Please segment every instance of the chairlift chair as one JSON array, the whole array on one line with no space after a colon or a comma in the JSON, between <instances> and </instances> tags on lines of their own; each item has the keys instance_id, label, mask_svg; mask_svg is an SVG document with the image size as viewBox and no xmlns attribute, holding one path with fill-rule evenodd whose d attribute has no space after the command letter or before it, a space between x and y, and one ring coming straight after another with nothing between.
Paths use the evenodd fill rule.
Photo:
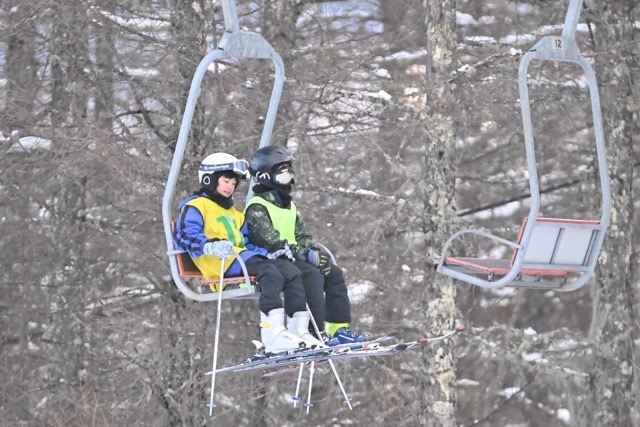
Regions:
<instances>
[{"instance_id":1,"label":"chairlift chair","mask_svg":"<svg viewBox=\"0 0 640 427\"><path fill-rule=\"evenodd\" d=\"M284 65L282 59L272 46L259 33L240 31L235 0L222 0L225 27L225 31L216 49L210 52L202 59L195 72L192 81L163 198L162 207L163 223L171 273L172 277L178 288L186 297L198 301L215 301L220 294L222 299L249 298L258 298L258 290L256 285L249 277L240 257L238 257L244 272L246 287L231 289L224 288L221 292L205 293L196 292L187 285L184 266L190 262L187 255L176 249L174 245L172 221L172 210L177 181L186 149L193 116L200 91L201 83L208 68L212 63L231 58L240 59L270 59L275 67L275 80L262 133L259 148L268 145L273 129L284 82ZM197 276L197 269L190 272L190 277Z\"/></svg>"},{"instance_id":2,"label":"chairlift chair","mask_svg":"<svg viewBox=\"0 0 640 427\"><path fill-rule=\"evenodd\" d=\"M210 64L227 58L246 59L270 59L275 67L275 80L258 149L269 144L284 83L284 64L278 53L260 34L240 31L235 0L221 0L224 15L225 31L217 49L210 52L203 58L194 73L163 198L162 207L163 224L171 273L172 277L178 288L187 298L198 301L217 301L217 306L210 399L208 406L210 416L214 407L214 395L221 317L221 304L223 299L246 299L259 297L259 284L248 275L246 267L240 256L235 257L240 263L244 277L228 278L222 277L224 272L224 262L222 266L221 277L217 282L205 280L187 253L179 250L175 247L173 233L175 224L171 212L177 181L187 144L192 120L203 77ZM350 410L352 406L332 361L328 362ZM187 285L186 280L195 279L200 287L197 293ZM309 398L313 374L312 368L309 383ZM302 372L301 365L298 386ZM250 189L247 199L251 197Z\"/></svg>"},{"instance_id":3,"label":"chairlift chair","mask_svg":"<svg viewBox=\"0 0 640 427\"><path fill-rule=\"evenodd\" d=\"M525 219L516 241L510 241L477 229L462 230L451 236L444 245L436 268L437 272L482 288L501 288L505 286L572 291L584 285L593 274L610 220L611 202L599 93L595 73L589 62L580 54L575 38L575 34L583 0L570 0L561 36L547 36L538 41L521 59L518 73L520 100L523 123L531 200L529 214ZM582 220L539 217L540 197L527 78L527 70L532 60L575 63L580 66L586 76L590 94L601 196L601 214L598 220ZM446 255L454 240L469 234L483 237L513 248L511 259L467 258Z\"/></svg>"},{"instance_id":4,"label":"chairlift chair","mask_svg":"<svg viewBox=\"0 0 640 427\"><path fill-rule=\"evenodd\" d=\"M222 264L220 276L217 287L204 281L196 268L187 268L191 263L189 256L174 246L172 208L178 178L187 144L191 124L203 78L210 64L227 58L246 59L270 59L275 67L275 79L259 147L268 145L272 133L284 81L284 65L282 59L271 45L258 33L240 31L235 0L221 0L224 16L225 30L217 49L210 52L202 59L195 72L193 77L163 198L162 207L163 224L171 273L172 277L178 288L187 298L198 301L217 301L217 305L210 400L208 405L210 416L214 407L215 374L217 365L221 316L222 299L258 298L259 287L249 276L241 256L236 257L242 268L244 278L223 279L224 267L224 259ZM201 285L205 285L215 292L196 292L187 285L186 280L195 276Z\"/></svg>"}]
</instances>

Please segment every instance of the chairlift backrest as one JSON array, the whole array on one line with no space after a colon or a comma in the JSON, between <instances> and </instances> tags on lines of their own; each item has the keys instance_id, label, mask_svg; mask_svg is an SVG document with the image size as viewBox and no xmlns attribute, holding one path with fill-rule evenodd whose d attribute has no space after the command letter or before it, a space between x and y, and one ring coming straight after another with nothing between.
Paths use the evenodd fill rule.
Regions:
<instances>
[{"instance_id":1,"label":"chairlift backrest","mask_svg":"<svg viewBox=\"0 0 640 427\"><path fill-rule=\"evenodd\" d=\"M600 222L592 220L582 220L547 218L537 218L536 223L530 237L523 260L523 265L528 267L535 266L541 268L557 268L578 269L587 267L593 259L592 255L596 240L600 231ZM514 250L510 264L514 264L518 250ZM521 229L521 235L527 224L527 218L525 218Z\"/></svg>"}]
</instances>

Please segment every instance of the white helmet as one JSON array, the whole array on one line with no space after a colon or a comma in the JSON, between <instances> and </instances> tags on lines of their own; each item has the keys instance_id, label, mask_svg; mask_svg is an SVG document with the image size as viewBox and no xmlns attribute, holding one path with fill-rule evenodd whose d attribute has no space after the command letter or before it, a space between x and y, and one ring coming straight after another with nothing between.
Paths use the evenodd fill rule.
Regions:
<instances>
[{"instance_id":1,"label":"white helmet","mask_svg":"<svg viewBox=\"0 0 640 427\"><path fill-rule=\"evenodd\" d=\"M203 185L212 185L211 179L213 174L217 172L228 171L232 172L241 179L246 179L249 174L247 161L243 159L239 159L232 155L220 152L211 154L204 158L200 164L198 173L199 183Z\"/></svg>"}]
</instances>

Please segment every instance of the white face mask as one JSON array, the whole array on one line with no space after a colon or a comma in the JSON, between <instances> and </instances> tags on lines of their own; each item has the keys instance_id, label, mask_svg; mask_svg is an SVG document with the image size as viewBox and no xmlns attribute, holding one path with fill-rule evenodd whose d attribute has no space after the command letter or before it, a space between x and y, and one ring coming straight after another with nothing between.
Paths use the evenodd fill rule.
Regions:
<instances>
[{"instance_id":1,"label":"white face mask","mask_svg":"<svg viewBox=\"0 0 640 427\"><path fill-rule=\"evenodd\" d=\"M277 184L286 185L290 184L294 181L294 176L293 171L288 168L287 169L283 169L277 172L278 173L274 176L274 180Z\"/></svg>"}]
</instances>

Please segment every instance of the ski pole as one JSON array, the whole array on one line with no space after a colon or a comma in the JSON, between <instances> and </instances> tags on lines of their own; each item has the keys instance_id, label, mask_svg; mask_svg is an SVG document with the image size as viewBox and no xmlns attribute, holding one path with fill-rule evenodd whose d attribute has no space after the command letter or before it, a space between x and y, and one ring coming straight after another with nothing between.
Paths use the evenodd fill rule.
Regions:
<instances>
[{"instance_id":1,"label":"ski pole","mask_svg":"<svg viewBox=\"0 0 640 427\"><path fill-rule=\"evenodd\" d=\"M293 407L296 408L298 401L300 401L299 393L301 382L304 365L304 363L300 363L299 372L298 376L296 389L295 394L292 398L293 402Z\"/></svg>"},{"instance_id":2,"label":"ski pole","mask_svg":"<svg viewBox=\"0 0 640 427\"><path fill-rule=\"evenodd\" d=\"M330 366L338 384L341 391L345 399L345 402L348 406L350 410L353 410L351 403L351 399L348 396L346 392L332 360L328 360ZM321 335L317 324L311 312L311 311L309 306L307 302L306 308L310 315L311 321L317 336L321 339ZM312 366L313 369L313 363Z\"/></svg>"},{"instance_id":3,"label":"ski pole","mask_svg":"<svg viewBox=\"0 0 640 427\"><path fill-rule=\"evenodd\" d=\"M306 414L309 414L310 408L310 407L314 405L311 403L311 395L313 378L314 372L315 362L311 362L310 372L309 383L308 395L307 402L305 405L306 409Z\"/></svg>"},{"instance_id":4,"label":"ski pole","mask_svg":"<svg viewBox=\"0 0 640 427\"><path fill-rule=\"evenodd\" d=\"M219 338L221 315L222 292L224 284L224 271L225 257L221 258L220 281L218 291L218 299L216 319L216 325L214 339L213 365L212 370L211 390L210 394L209 411L209 416L212 416L212 411L216 406L213 402L214 394L217 362Z\"/></svg>"}]
</instances>

